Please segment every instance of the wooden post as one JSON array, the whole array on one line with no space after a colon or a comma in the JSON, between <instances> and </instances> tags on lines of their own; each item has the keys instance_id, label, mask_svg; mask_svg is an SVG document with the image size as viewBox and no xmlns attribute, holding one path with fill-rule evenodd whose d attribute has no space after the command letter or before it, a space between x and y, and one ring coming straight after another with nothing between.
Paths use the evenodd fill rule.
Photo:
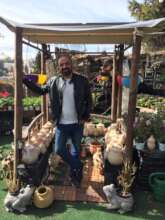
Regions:
<instances>
[{"instance_id":1,"label":"wooden post","mask_svg":"<svg viewBox=\"0 0 165 220\"><path fill-rule=\"evenodd\" d=\"M123 65L124 49L124 45L119 45L119 54L118 67L118 71L117 71L120 76L124 75L123 74L122 71L123 73ZM118 86L117 102L117 118L120 118L121 117L122 101L122 86Z\"/></svg>"},{"instance_id":2,"label":"wooden post","mask_svg":"<svg viewBox=\"0 0 165 220\"><path fill-rule=\"evenodd\" d=\"M131 79L130 86L129 98L128 111L128 118L127 137L126 144L127 146L127 157L131 160L132 160L133 138L133 125L135 117L136 109L137 88L138 70L138 66L140 58L140 53L142 36L136 31L135 30L133 37L133 48L132 59L131 68L131 72L130 81Z\"/></svg>"},{"instance_id":3,"label":"wooden post","mask_svg":"<svg viewBox=\"0 0 165 220\"><path fill-rule=\"evenodd\" d=\"M43 112L43 122L41 123L45 124L46 122L47 120L48 122L48 108L47 95L43 95L42 97L41 112ZM46 63L45 54L47 50L47 46L44 44L42 44L41 60L41 73L42 73L46 74Z\"/></svg>"},{"instance_id":4,"label":"wooden post","mask_svg":"<svg viewBox=\"0 0 165 220\"><path fill-rule=\"evenodd\" d=\"M22 29L18 27L17 26L15 33L15 84L14 103L14 160L13 179L14 183L16 183L17 175L17 165L19 158L18 151L18 147L19 141L23 140L22 139L22 131L23 113L22 100L23 94L22 77L23 73L22 58Z\"/></svg>"},{"instance_id":5,"label":"wooden post","mask_svg":"<svg viewBox=\"0 0 165 220\"><path fill-rule=\"evenodd\" d=\"M117 114L116 116L117 110L117 90L116 75L116 65L117 67L116 62L116 47L115 45L115 50L113 58L113 68L112 83L112 91L111 106L111 118L112 122L115 122L116 120Z\"/></svg>"}]
</instances>

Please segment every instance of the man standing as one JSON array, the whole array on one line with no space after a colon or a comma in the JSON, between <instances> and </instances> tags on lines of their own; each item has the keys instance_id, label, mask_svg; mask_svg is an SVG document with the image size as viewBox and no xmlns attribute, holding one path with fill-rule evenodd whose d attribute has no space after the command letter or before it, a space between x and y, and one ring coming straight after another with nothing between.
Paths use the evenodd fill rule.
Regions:
<instances>
[{"instance_id":1,"label":"man standing","mask_svg":"<svg viewBox=\"0 0 165 220\"><path fill-rule=\"evenodd\" d=\"M70 175L72 183L76 186L79 186L82 178L82 174L83 166L82 162L80 161L79 152L80 145L83 133L83 126L85 121L89 119L91 109L92 101L90 89L88 81L85 77L73 73L72 68L72 63L71 58L67 55L61 55L58 60L58 66L60 75L50 78L46 85L40 87L34 84L25 78L23 81L29 88L41 95L49 93L52 113L53 119L56 123L57 127L56 129L55 142L54 152L61 156L63 160L69 164L70 168ZM66 145L69 138L72 140L72 148L69 150Z\"/></svg>"}]
</instances>

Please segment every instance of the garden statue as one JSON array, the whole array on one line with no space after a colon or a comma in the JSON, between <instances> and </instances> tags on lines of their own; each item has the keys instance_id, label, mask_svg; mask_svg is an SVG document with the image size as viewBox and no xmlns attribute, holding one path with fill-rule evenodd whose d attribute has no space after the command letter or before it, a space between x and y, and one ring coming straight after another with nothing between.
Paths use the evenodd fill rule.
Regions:
<instances>
[{"instance_id":1,"label":"garden statue","mask_svg":"<svg viewBox=\"0 0 165 220\"><path fill-rule=\"evenodd\" d=\"M103 171L103 165L104 167L103 160L104 162L102 150L101 148L97 148L96 152L93 154L93 163L94 167L98 168L101 174Z\"/></svg>"},{"instance_id":2,"label":"garden statue","mask_svg":"<svg viewBox=\"0 0 165 220\"><path fill-rule=\"evenodd\" d=\"M133 196L131 192L131 187L135 178L136 168L135 164L133 164L128 160L124 160L123 167L121 172L117 179L119 184L122 187L121 192L117 192L116 188L114 184L107 185L103 187L103 190L106 196L109 203L107 207L108 209L113 210L118 209L119 213L122 214L124 213L132 210L134 202Z\"/></svg>"},{"instance_id":3,"label":"garden statue","mask_svg":"<svg viewBox=\"0 0 165 220\"><path fill-rule=\"evenodd\" d=\"M131 193L128 194L127 197L123 197L117 194L116 189L114 185L115 184L109 184L111 185L107 185L103 187L103 190L106 196L109 203L107 206L108 209L110 210L114 210L118 209L118 211L121 215L122 214L124 213L132 210L134 202L133 197Z\"/></svg>"},{"instance_id":4,"label":"garden statue","mask_svg":"<svg viewBox=\"0 0 165 220\"><path fill-rule=\"evenodd\" d=\"M4 203L4 204L6 211L11 212L15 211L15 210L20 212L24 212L26 210L26 206L30 204L32 196L34 192L35 188L36 187L28 185L25 187L20 189L19 193L17 195L16 193L14 194L10 192L9 191L5 198Z\"/></svg>"},{"instance_id":5,"label":"garden statue","mask_svg":"<svg viewBox=\"0 0 165 220\"><path fill-rule=\"evenodd\" d=\"M155 135L150 135L147 140L146 142L146 146L148 150L153 151L156 149L156 144L157 146L156 141L156 140L154 136Z\"/></svg>"}]
</instances>

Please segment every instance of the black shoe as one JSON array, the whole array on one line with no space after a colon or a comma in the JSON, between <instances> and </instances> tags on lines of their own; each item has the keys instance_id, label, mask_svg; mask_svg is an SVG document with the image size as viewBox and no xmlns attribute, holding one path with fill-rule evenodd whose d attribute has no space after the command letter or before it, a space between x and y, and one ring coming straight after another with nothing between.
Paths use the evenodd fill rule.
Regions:
<instances>
[{"instance_id":1,"label":"black shoe","mask_svg":"<svg viewBox=\"0 0 165 220\"><path fill-rule=\"evenodd\" d=\"M83 177L82 172L83 174L82 170L83 172L83 163L82 166L78 169L72 170L70 173L70 177L72 185L76 186L78 189L80 187L82 178Z\"/></svg>"},{"instance_id":2,"label":"black shoe","mask_svg":"<svg viewBox=\"0 0 165 220\"><path fill-rule=\"evenodd\" d=\"M81 168L76 171L76 178L80 183L83 177L83 165Z\"/></svg>"},{"instance_id":3,"label":"black shoe","mask_svg":"<svg viewBox=\"0 0 165 220\"><path fill-rule=\"evenodd\" d=\"M74 177L72 177L71 180L71 185L77 188L80 188L81 182L78 181L80 180L78 180Z\"/></svg>"}]
</instances>

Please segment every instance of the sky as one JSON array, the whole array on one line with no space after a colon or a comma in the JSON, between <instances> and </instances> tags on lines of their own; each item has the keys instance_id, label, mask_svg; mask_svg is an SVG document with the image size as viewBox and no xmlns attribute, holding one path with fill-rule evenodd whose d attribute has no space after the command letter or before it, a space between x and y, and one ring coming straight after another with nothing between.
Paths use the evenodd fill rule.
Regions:
<instances>
[{"instance_id":1,"label":"sky","mask_svg":"<svg viewBox=\"0 0 165 220\"><path fill-rule=\"evenodd\" d=\"M0 16L13 20L17 22L26 23L60 23L60 22L64 23L79 22L83 23L92 22L102 22L133 21L133 19L130 15L130 13L128 10L128 0L38 0L29 0L25 1L21 0L0 0ZM11 57L15 56L14 55L14 34L9 31L4 25L0 24L0 57L4 53ZM109 50L111 48L106 45L102 47L98 45L94 47L90 44L87 48L83 44L81 47L82 49L86 48L87 50L97 50L101 51L105 49ZM35 51L28 48L24 45L24 58L29 59L34 56ZM79 45L75 45L72 49L79 49Z\"/></svg>"}]
</instances>

